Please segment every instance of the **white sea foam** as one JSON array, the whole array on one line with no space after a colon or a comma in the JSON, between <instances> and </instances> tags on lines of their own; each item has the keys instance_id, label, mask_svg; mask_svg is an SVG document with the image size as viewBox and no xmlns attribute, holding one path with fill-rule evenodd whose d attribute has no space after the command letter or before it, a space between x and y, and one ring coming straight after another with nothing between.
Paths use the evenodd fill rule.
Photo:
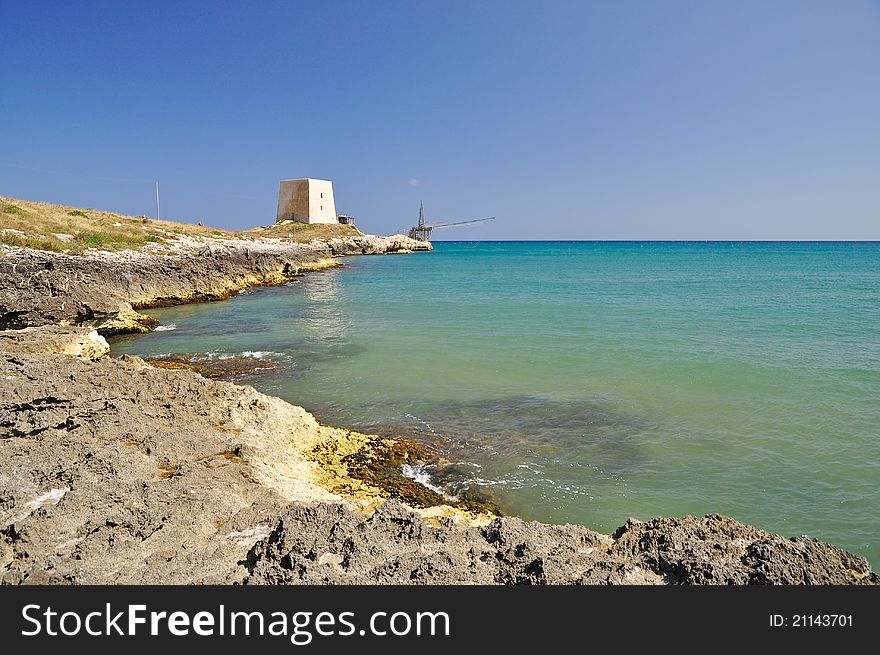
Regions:
<instances>
[{"instance_id":1,"label":"white sea foam","mask_svg":"<svg viewBox=\"0 0 880 655\"><path fill-rule=\"evenodd\" d=\"M156 332L169 331L176 330L177 328L176 324L171 324L165 325L161 325L157 326L154 330Z\"/></svg>"},{"instance_id":2,"label":"white sea foam","mask_svg":"<svg viewBox=\"0 0 880 655\"><path fill-rule=\"evenodd\" d=\"M432 483L429 476L422 467L403 464L402 473L407 478L411 479L425 487L451 500L458 500L455 497L450 495L442 488Z\"/></svg>"},{"instance_id":3,"label":"white sea foam","mask_svg":"<svg viewBox=\"0 0 880 655\"><path fill-rule=\"evenodd\" d=\"M238 353L234 353L215 351L206 351L204 354L204 358L215 360L223 360L238 357L258 359L275 358L285 357L286 356L282 353L271 351L245 351Z\"/></svg>"},{"instance_id":4,"label":"white sea foam","mask_svg":"<svg viewBox=\"0 0 880 655\"><path fill-rule=\"evenodd\" d=\"M208 351L204 353L206 359L214 359L218 360L229 359L235 356L234 354L214 351Z\"/></svg>"}]
</instances>

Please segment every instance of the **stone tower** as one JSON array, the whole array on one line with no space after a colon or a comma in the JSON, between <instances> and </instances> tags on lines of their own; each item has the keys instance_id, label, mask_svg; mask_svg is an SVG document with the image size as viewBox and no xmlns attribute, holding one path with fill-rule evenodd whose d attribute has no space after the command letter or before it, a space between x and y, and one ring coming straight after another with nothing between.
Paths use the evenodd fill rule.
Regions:
<instances>
[{"instance_id":1,"label":"stone tower","mask_svg":"<svg viewBox=\"0 0 880 655\"><path fill-rule=\"evenodd\" d=\"M308 178L304 179L281 180L280 185L276 217L276 223L287 219L305 223L338 223L332 185L332 181Z\"/></svg>"}]
</instances>

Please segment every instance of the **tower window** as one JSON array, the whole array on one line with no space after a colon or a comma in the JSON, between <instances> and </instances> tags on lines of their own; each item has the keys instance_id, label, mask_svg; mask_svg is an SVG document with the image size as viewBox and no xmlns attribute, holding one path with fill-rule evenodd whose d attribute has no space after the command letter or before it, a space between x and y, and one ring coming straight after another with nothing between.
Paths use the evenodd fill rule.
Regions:
<instances>
[{"instance_id":1,"label":"tower window","mask_svg":"<svg viewBox=\"0 0 880 655\"><path fill-rule=\"evenodd\" d=\"M321 198L323 198L323 192L321 192L320 195Z\"/></svg>"}]
</instances>

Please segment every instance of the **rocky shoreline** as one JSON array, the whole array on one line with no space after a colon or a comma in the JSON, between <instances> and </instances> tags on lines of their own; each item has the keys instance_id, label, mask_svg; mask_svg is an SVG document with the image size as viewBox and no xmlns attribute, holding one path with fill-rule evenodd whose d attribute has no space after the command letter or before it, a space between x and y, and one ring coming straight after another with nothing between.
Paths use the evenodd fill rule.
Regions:
<instances>
[{"instance_id":1,"label":"rocky shoreline","mask_svg":"<svg viewBox=\"0 0 880 655\"><path fill-rule=\"evenodd\" d=\"M410 253L414 250L431 250L430 243L415 241L399 234L391 237L355 236L301 244L278 238L249 240L204 238L179 235L171 244L149 243L140 250L94 251L76 255L21 248L0 247L0 329L5 330L56 324L68 324L94 327L103 335L149 332L157 323L138 309L188 303L222 300L247 287L285 283L301 273L340 265L336 258L349 255Z\"/></svg>"},{"instance_id":2,"label":"rocky shoreline","mask_svg":"<svg viewBox=\"0 0 880 655\"><path fill-rule=\"evenodd\" d=\"M156 322L136 310L152 306L223 299L248 286L283 282L303 271L332 266L340 255L406 252L419 246L404 237L362 237L296 244L277 239L247 241L181 238L171 245L150 244L140 251L92 252L79 256L0 246L0 334L0 583L440 584L879 584L866 560L815 539L778 537L719 515L628 522L610 536L579 526L555 526L495 516L479 505L454 506L421 494L397 470L401 461L422 456L415 445L323 425L303 409L245 386L208 378L194 371L152 366L137 357L112 358L102 334L148 331Z\"/></svg>"}]
</instances>

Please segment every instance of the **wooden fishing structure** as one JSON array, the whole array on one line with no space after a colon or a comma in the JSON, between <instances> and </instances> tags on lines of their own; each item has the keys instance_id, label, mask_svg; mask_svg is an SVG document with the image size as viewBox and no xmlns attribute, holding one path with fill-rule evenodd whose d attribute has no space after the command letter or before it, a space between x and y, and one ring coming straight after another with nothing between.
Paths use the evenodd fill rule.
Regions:
<instances>
[{"instance_id":1,"label":"wooden fishing structure","mask_svg":"<svg viewBox=\"0 0 880 655\"><path fill-rule=\"evenodd\" d=\"M442 228L467 224L473 224L493 220L497 217L491 217L461 221L442 223L432 223L430 224L425 221L423 203L420 203L418 224L410 228L408 232L408 236L413 239L420 241L430 241L432 230Z\"/></svg>"}]
</instances>

